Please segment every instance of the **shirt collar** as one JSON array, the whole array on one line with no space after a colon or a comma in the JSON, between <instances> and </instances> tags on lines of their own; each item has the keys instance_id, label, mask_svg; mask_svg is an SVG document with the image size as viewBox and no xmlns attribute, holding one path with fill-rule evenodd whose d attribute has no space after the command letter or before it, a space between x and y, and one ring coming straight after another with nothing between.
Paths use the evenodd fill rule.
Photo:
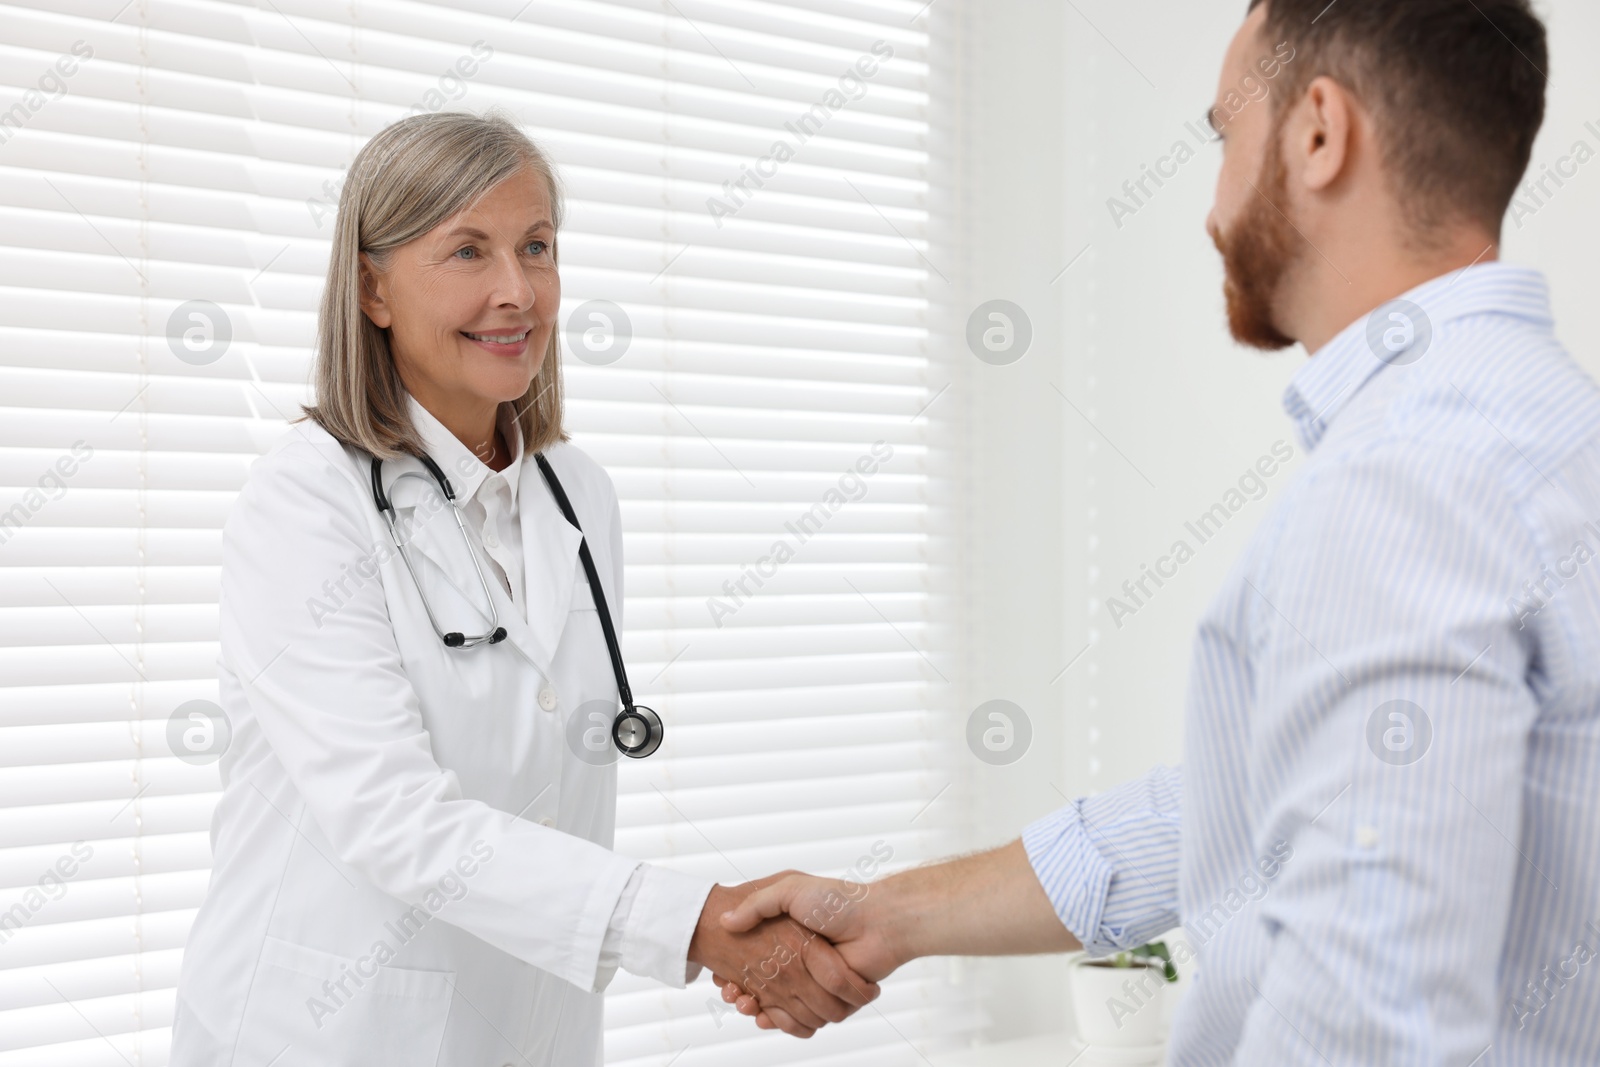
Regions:
<instances>
[{"instance_id":1,"label":"shirt collar","mask_svg":"<svg viewBox=\"0 0 1600 1067\"><path fill-rule=\"evenodd\" d=\"M511 451L511 463L501 472L494 471L485 464L408 391L406 395L408 408L413 425L422 438L427 453L444 472L450 481L459 501L463 503L474 498L480 488L491 475L500 475L509 489L511 504L516 505L523 443L519 420L512 416L512 406L503 402L497 410L497 424Z\"/></svg>"},{"instance_id":2,"label":"shirt collar","mask_svg":"<svg viewBox=\"0 0 1600 1067\"><path fill-rule=\"evenodd\" d=\"M1440 327L1450 321L1474 314L1495 313L1512 315L1552 325L1547 281L1538 270L1494 261L1479 264L1432 279L1353 321L1295 372L1282 400L1304 448L1310 452L1322 438L1335 417L1376 373L1389 367L1398 370L1424 357Z\"/></svg>"}]
</instances>

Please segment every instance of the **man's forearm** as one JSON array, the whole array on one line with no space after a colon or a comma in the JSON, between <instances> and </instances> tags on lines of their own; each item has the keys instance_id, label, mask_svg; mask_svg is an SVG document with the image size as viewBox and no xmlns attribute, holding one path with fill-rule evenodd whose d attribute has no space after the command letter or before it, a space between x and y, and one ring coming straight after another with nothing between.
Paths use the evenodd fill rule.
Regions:
<instances>
[{"instance_id":1,"label":"man's forearm","mask_svg":"<svg viewBox=\"0 0 1600 1067\"><path fill-rule=\"evenodd\" d=\"M873 884L861 904L871 913L862 915L869 924L883 922L900 962L931 955L1011 955L1076 951L1082 947L1076 937L1064 926L1039 881L1020 840L995 850L906 871Z\"/></svg>"}]
</instances>

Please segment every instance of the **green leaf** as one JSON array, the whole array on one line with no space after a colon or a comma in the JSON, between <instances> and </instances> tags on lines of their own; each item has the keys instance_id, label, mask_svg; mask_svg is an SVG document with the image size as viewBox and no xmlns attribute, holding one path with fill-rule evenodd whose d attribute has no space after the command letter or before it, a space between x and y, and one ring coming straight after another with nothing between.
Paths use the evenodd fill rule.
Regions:
<instances>
[{"instance_id":1,"label":"green leaf","mask_svg":"<svg viewBox=\"0 0 1600 1067\"><path fill-rule=\"evenodd\" d=\"M1163 960L1163 975L1169 983L1178 981L1178 975L1176 969L1171 961L1170 953L1164 942L1160 941L1139 946L1129 951L1126 955Z\"/></svg>"}]
</instances>

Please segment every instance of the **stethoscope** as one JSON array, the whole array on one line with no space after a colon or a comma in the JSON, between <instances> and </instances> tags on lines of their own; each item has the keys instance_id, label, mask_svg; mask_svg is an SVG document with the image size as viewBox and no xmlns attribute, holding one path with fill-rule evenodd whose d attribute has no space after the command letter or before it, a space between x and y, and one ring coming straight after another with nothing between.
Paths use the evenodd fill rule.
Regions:
<instances>
[{"instance_id":1,"label":"stethoscope","mask_svg":"<svg viewBox=\"0 0 1600 1067\"><path fill-rule=\"evenodd\" d=\"M608 606L582 529L561 483L542 454L535 454L535 460L566 520L580 533L579 554L598 612L622 706L614 719L611 734L614 744L623 754L633 758L645 758L659 749L665 730L658 713L647 707L635 704ZM505 639L508 631L498 624L498 613L483 568L466 530L452 486L436 463L427 454L417 456L438 484L453 513L489 605L491 626L484 633L470 636L459 632L445 632L438 624L398 530L395 510L381 487L382 459L374 457L371 464L372 489L378 509L386 517L392 538L417 588L431 625L446 646L453 649L470 648L483 643L496 644Z\"/></svg>"}]
</instances>

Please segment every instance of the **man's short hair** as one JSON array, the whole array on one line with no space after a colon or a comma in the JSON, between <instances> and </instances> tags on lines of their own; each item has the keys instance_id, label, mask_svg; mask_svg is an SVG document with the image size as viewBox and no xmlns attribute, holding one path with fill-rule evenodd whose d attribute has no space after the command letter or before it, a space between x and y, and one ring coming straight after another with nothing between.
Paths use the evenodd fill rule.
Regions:
<instances>
[{"instance_id":1,"label":"man's short hair","mask_svg":"<svg viewBox=\"0 0 1600 1067\"><path fill-rule=\"evenodd\" d=\"M1498 235L1508 206L1528 166L1533 144L1543 121L1549 65L1545 27L1526 0L1312 0L1251 0L1250 9L1267 6L1265 33L1270 42L1288 41L1296 50L1295 62L1286 67L1274 114L1283 115L1286 102L1298 101L1313 78L1326 75L1348 88L1373 115L1384 161L1397 184L1396 192L1423 236L1447 221L1474 220Z\"/></svg>"}]
</instances>

